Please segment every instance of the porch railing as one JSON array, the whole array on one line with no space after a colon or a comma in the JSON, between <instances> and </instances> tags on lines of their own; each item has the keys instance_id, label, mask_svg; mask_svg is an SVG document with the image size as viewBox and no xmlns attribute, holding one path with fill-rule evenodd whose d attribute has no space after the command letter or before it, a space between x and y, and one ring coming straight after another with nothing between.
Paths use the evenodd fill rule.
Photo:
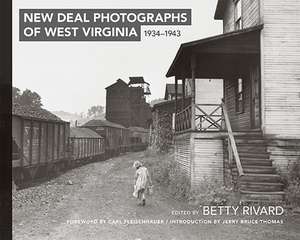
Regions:
<instances>
[{"instance_id":1,"label":"porch railing","mask_svg":"<svg viewBox=\"0 0 300 240\"><path fill-rule=\"evenodd\" d=\"M195 104L195 130L200 131L218 131L223 130L223 114L222 105L220 104Z\"/></svg>"},{"instance_id":2,"label":"porch railing","mask_svg":"<svg viewBox=\"0 0 300 240\"><path fill-rule=\"evenodd\" d=\"M180 132L188 130L201 131L216 131L227 130L228 136L228 150L229 162L235 161L238 170L239 176L245 175L242 166L237 149L228 114L226 107L224 103L220 104L195 104L195 129L191 129L192 127L191 121L192 119L192 105L187 106L187 107L175 114L175 131Z\"/></svg>"},{"instance_id":3,"label":"porch railing","mask_svg":"<svg viewBox=\"0 0 300 240\"><path fill-rule=\"evenodd\" d=\"M234 158L236 164L239 176L245 175L244 174L243 168L242 166L237 149L236 143L233 135L231 126L228 114L226 107L224 103L222 103L222 108L223 110L226 127L228 134L228 153L229 163L232 163Z\"/></svg>"},{"instance_id":4,"label":"porch railing","mask_svg":"<svg viewBox=\"0 0 300 240\"><path fill-rule=\"evenodd\" d=\"M221 104L195 104L195 127L194 131L220 131L224 129L224 120L222 106ZM192 124L191 125L192 113L192 105L189 105L177 113L175 119L175 132L179 132L187 130L191 130Z\"/></svg>"},{"instance_id":5,"label":"porch railing","mask_svg":"<svg viewBox=\"0 0 300 240\"><path fill-rule=\"evenodd\" d=\"M189 106L188 106L182 110L180 112L176 113L175 118L175 131L178 132L186 130L191 129L191 116L192 108L190 104Z\"/></svg>"}]
</instances>

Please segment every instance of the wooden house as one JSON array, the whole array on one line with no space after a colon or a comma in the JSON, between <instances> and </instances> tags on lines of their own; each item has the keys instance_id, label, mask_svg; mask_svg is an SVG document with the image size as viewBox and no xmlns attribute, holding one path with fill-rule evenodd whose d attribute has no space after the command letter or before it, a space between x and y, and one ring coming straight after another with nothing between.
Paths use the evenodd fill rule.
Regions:
<instances>
[{"instance_id":1,"label":"wooden house","mask_svg":"<svg viewBox=\"0 0 300 240\"><path fill-rule=\"evenodd\" d=\"M278 170L285 172L291 163L300 160L300 26L299 22L300 0L218 0L214 19L223 21L223 34L191 42L183 43L180 47L167 73L166 77L175 77L175 88L178 89L178 81L183 85L190 81L191 89L191 102L187 106L176 96L176 110L175 159L190 178L192 187L196 187L204 176L218 179L228 185L233 186L240 191L242 198L249 200L283 199L284 193ZM203 79L219 79L223 84L223 101L218 103L206 103L196 101L199 92L195 85L200 84ZM186 98L185 88L183 88L182 99Z\"/></svg>"},{"instance_id":2,"label":"wooden house","mask_svg":"<svg viewBox=\"0 0 300 240\"><path fill-rule=\"evenodd\" d=\"M129 127L130 133L130 140L131 144L139 143L143 144L147 144L149 139L149 131L150 130L139 127Z\"/></svg>"},{"instance_id":3,"label":"wooden house","mask_svg":"<svg viewBox=\"0 0 300 240\"><path fill-rule=\"evenodd\" d=\"M129 89L127 83L122 80L123 79L118 79L115 83L107 87L106 88L106 120L121 124L127 127L131 125L131 113L130 115L131 109L129 95Z\"/></svg>"},{"instance_id":4,"label":"wooden house","mask_svg":"<svg viewBox=\"0 0 300 240\"><path fill-rule=\"evenodd\" d=\"M167 100L175 100L175 84L166 84L165 93L164 99ZM177 98L183 97L182 96L182 88L181 84L178 84L177 93Z\"/></svg>"},{"instance_id":5,"label":"wooden house","mask_svg":"<svg viewBox=\"0 0 300 240\"><path fill-rule=\"evenodd\" d=\"M126 127L133 126L148 128L151 121L151 112L149 104L145 101L145 95L149 94L149 90L148 83L145 82L142 77L131 77L128 84L119 78L115 83L111 85L106 88L106 119L112 122L120 124ZM147 85L146 87L143 85Z\"/></svg>"}]
</instances>

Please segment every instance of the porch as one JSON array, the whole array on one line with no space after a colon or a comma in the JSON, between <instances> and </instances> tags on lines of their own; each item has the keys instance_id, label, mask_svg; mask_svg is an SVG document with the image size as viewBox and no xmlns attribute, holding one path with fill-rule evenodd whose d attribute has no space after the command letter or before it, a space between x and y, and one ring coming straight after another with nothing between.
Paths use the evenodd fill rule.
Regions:
<instances>
[{"instance_id":1,"label":"porch","mask_svg":"<svg viewBox=\"0 0 300 240\"><path fill-rule=\"evenodd\" d=\"M262 25L225 34L188 43L182 44L168 72L167 77L175 76L175 159L183 171L190 179L191 187L195 189L204 177L216 179L228 186L233 186L241 192L246 199L282 199L283 194L279 176L273 166L267 151L267 143L262 134L261 100L260 45L260 32ZM222 81L222 95L218 101L212 96L221 87L209 88L204 83L208 78L217 81ZM178 98L178 84L181 80L182 92L181 98ZM206 94L207 98L201 98L201 94Z\"/></svg>"},{"instance_id":2,"label":"porch","mask_svg":"<svg viewBox=\"0 0 300 240\"><path fill-rule=\"evenodd\" d=\"M201 132L210 131L226 131L224 119L224 109L226 108L229 121L231 123L233 131L259 131L262 127L261 90L260 69L260 31L263 26L257 26L252 28L246 29L188 43L182 44L166 76L168 77L175 76L175 130L177 134L189 131L197 131ZM208 101L213 97L201 98L204 89L208 86L201 83L208 79L223 82L222 86L216 85L216 89L206 89L212 95L221 90L222 95L218 100ZM180 91L180 98L177 96Z\"/></svg>"}]
</instances>

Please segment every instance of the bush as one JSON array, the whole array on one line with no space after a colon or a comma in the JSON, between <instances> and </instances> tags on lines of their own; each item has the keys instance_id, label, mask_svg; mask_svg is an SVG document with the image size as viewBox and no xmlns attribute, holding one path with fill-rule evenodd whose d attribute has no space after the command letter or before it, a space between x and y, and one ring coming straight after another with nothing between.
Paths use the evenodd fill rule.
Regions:
<instances>
[{"instance_id":1,"label":"bush","mask_svg":"<svg viewBox=\"0 0 300 240\"><path fill-rule=\"evenodd\" d=\"M168 184L168 192L172 194L176 199L187 199L189 198L190 190L190 183L189 179L182 171L177 164L173 161L173 163L168 174L169 181Z\"/></svg>"},{"instance_id":2,"label":"bush","mask_svg":"<svg viewBox=\"0 0 300 240\"><path fill-rule=\"evenodd\" d=\"M287 204L292 206L299 207L300 205L300 161L298 161L298 162L291 165L288 170L288 174L284 176L284 182L286 185L286 191L285 189L286 195L286 200Z\"/></svg>"},{"instance_id":3,"label":"bush","mask_svg":"<svg viewBox=\"0 0 300 240\"><path fill-rule=\"evenodd\" d=\"M189 183L189 179L185 176L177 165L173 158L174 158L174 154L162 154L151 152L151 149L145 152L146 157L144 164L149 170L152 176L153 183L162 186L166 188L169 194L170 194L175 198L180 199L184 198L188 198L189 188L190 190Z\"/></svg>"},{"instance_id":4,"label":"bush","mask_svg":"<svg viewBox=\"0 0 300 240\"><path fill-rule=\"evenodd\" d=\"M207 205L211 204L218 205L222 205L227 203L232 200L230 199L232 196L232 191L224 187L222 182L215 179L202 178L204 179L199 185L196 190L191 191L190 182L189 178L184 174L178 165L174 160L174 154L156 154L150 151L146 151L144 155L149 157L145 158L145 163L144 163L151 173L153 182L159 185L164 187L170 195L177 199L186 200L190 200L190 203L198 205L200 204ZM148 156L152 156L151 158Z\"/></svg>"},{"instance_id":5,"label":"bush","mask_svg":"<svg viewBox=\"0 0 300 240\"><path fill-rule=\"evenodd\" d=\"M232 189L228 189L224 186L222 182L217 179L213 179L205 177L204 177L200 184L198 185L196 190L192 191L190 194L190 202L196 205L223 205L227 204L232 201L233 194Z\"/></svg>"}]
</instances>

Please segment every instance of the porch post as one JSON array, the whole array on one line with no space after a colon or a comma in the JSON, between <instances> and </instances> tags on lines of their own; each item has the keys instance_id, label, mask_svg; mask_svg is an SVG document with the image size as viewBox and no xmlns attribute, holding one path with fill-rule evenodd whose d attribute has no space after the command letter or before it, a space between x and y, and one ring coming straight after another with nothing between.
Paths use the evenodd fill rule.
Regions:
<instances>
[{"instance_id":1,"label":"porch post","mask_svg":"<svg viewBox=\"0 0 300 240\"><path fill-rule=\"evenodd\" d=\"M185 78L183 78L182 81L182 109L184 109L185 105Z\"/></svg>"},{"instance_id":2,"label":"porch post","mask_svg":"<svg viewBox=\"0 0 300 240\"><path fill-rule=\"evenodd\" d=\"M192 78L191 87L191 120L191 129L194 130L195 130L195 88L196 70L196 56L193 54L191 58L191 74Z\"/></svg>"},{"instance_id":3,"label":"porch post","mask_svg":"<svg viewBox=\"0 0 300 240\"><path fill-rule=\"evenodd\" d=\"M179 77L175 76L175 115L177 112L177 108L178 108L177 104L178 92L178 78Z\"/></svg>"}]
</instances>

